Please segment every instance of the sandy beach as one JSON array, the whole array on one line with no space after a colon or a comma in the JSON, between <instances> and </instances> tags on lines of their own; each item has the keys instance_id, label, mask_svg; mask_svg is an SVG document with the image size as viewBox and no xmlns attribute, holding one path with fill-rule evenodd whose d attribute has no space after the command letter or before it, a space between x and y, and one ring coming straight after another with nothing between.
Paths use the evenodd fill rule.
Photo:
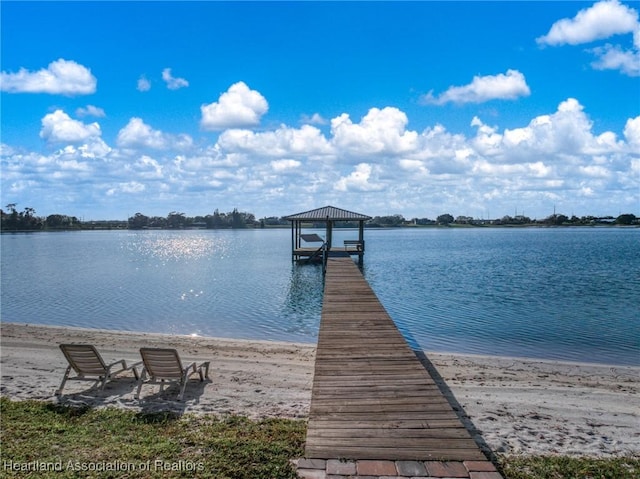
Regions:
<instances>
[{"instance_id":1,"label":"sandy beach","mask_svg":"<svg viewBox=\"0 0 640 479\"><path fill-rule=\"evenodd\" d=\"M62 343L90 343L97 347L107 362L125 358L128 362L140 361L138 349L143 346L176 348L184 361L211 361L210 380L202 383L194 378L187 387L184 402L176 401L177 388L167 388L161 393L158 386L144 386L139 401L134 398L135 380L131 373L123 373L110 382L102 392L91 387L91 383L73 381L67 382L61 402L69 404L85 404L97 407L109 406L150 412L164 410L188 413L241 414L252 418L279 417L304 419L308 415L313 377L315 346L310 344L222 339L5 323L1 323L0 395L16 400L31 399L58 401L53 393L59 385L67 364L58 346ZM463 418L479 440L496 454L555 454L601 456L640 455L640 367L610 366L496 357L427 353L425 364L436 377L442 378Z\"/></svg>"}]
</instances>

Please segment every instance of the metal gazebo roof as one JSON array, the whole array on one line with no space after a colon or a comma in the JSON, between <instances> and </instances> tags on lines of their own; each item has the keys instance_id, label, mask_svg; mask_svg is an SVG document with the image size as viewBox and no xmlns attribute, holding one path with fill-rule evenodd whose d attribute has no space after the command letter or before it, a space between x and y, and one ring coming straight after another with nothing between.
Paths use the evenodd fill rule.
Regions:
<instances>
[{"instance_id":1,"label":"metal gazebo roof","mask_svg":"<svg viewBox=\"0 0 640 479\"><path fill-rule=\"evenodd\" d=\"M331 206L327 206L283 217L283 219L291 221L366 221L371 219L371 217L366 215L349 211Z\"/></svg>"}]
</instances>

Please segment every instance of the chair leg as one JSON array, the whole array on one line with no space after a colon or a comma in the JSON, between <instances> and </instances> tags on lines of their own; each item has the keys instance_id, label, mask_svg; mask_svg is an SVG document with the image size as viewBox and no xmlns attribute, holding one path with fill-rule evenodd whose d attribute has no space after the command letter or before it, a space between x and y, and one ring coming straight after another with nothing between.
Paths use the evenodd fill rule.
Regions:
<instances>
[{"instance_id":1,"label":"chair leg","mask_svg":"<svg viewBox=\"0 0 640 479\"><path fill-rule=\"evenodd\" d=\"M55 395L61 396L62 395L62 391L68 379L70 371L71 371L71 366L68 366L64 374L60 387L55 391Z\"/></svg>"},{"instance_id":2,"label":"chair leg","mask_svg":"<svg viewBox=\"0 0 640 479\"><path fill-rule=\"evenodd\" d=\"M100 389L100 391L104 391L106 384L110 378L110 374L106 374L105 376L101 378Z\"/></svg>"},{"instance_id":3,"label":"chair leg","mask_svg":"<svg viewBox=\"0 0 640 479\"><path fill-rule=\"evenodd\" d=\"M181 382L181 390L178 397L178 400L181 401L183 400L184 395L186 388L186 387L188 380L188 375L184 375Z\"/></svg>"},{"instance_id":4,"label":"chair leg","mask_svg":"<svg viewBox=\"0 0 640 479\"><path fill-rule=\"evenodd\" d=\"M198 372L200 377L200 381L203 383L204 379L209 379L209 368L210 362L205 362L198 366L197 372ZM203 371L203 367L204 369L204 374Z\"/></svg>"},{"instance_id":5,"label":"chair leg","mask_svg":"<svg viewBox=\"0 0 640 479\"><path fill-rule=\"evenodd\" d=\"M139 377L138 379L137 386L137 390L135 395L135 399L139 400L140 394L144 380L145 380L147 375L146 373L146 369L143 368L142 372Z\"/></svg>"}]
</instances>

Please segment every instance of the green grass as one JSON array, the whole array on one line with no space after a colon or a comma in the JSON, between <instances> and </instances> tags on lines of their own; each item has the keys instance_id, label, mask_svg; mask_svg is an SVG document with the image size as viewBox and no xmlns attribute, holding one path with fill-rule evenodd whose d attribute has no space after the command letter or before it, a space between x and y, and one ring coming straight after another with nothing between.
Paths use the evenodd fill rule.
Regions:
<instances>
[{"instance_id":1,"label":"green grass","mask_svg":"<svg viewBox=\"0 0 640 479\"><path fill-rule=\"evenodd\" d=\"M289 463L290 459L302 457L306 425L304 421L273 419L254 421L235 416L224 419L207 416L186 415L181 417L169 414L144 414L114 409L82 409L58 406L51 403L32 401L15 402L0 398L0 440L1 446L0 477L70 478L75 477L126 478L194 477L224 479L292 479L296 477L294 468ZM63 470L41 471L15 471L11 470L9 460L16 464L51 463L48 467ZM116 467L120 470L105 470Z\"/></svg>"},{"instance_id":2,"label":"green grass","mask_svg":"<svg viewBox=\"0 0 640 479\"><path fill-rule=\"evenodd\" d=\"M107 409L75 408L37 401L12 401L0 397L0 477L75 478L163 478L190 477L225 479L295 479L297 474L289 461L304 456L305 421L277 419L253 421L237 416L220 419L212 416L174 415L167 413L145 414L111 408ZM555 457L500 457L500 467L506 479L640 479L640 458L622 458L606 459ZM10 464L30 466L31 471L13 471ZM34 461L44 464L35 471ZM46 467L62 470L45 471Z\"/></svg>"},{"instance_id":3,"label":"green grass","mask_svg":"<svg viewBox=\"0 0 640 479\"><path fill-rule=\"evenodd\" d=\"M640 458L630 458L626 457L601 459L582 457L550 456L535 456L533 457L515 457L501 458L501 465L505 479L640 479Z\"/></svg>"}]
</instances>

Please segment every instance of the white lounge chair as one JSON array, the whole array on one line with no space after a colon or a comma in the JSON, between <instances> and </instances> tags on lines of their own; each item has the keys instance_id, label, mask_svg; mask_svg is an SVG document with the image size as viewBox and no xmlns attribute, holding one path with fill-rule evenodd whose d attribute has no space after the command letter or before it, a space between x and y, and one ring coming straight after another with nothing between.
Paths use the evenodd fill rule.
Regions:
<instances>
[{"instance_id":1,"label":"white lounge chair","mask_svg":"<svg viewBox=\"0 0 640 479\"><path fill-rule=\"evenodd\" d=\"M126 360L119 360L111 364L107 365L104 361L99 353L93 345L85 344L61 344L60 347L69 364L66 370L61 384L55 394L60 396L67 381L72 380L93 381L100 384L100 390L104 390L106 383L116 374L125 371L132 370L136 380L139 376L136 367L141 364L140 362L127 366ZM72 377L69 376L73 369L78 376Z\"/></svg>"},{"instance_id":2,"label":"white lounge chair","mask_svg":"<svg viewBox=\"0 0 640 479\"><path fill-rule=\"evenodd\" d=\"M138 388L135 396L138 400L143 383L152 384L159 384L162 388L167 381L179 382L181 388L178 397L180 401L183 399L186 386L191 375L198 373L201 381L209 377L209 362L205 362L199 365L193 362L183 368L178 352L174 349L152 348L141 348L140 353L143 361L144 367L138 381Z\"/></svg>"}]
</instances>

